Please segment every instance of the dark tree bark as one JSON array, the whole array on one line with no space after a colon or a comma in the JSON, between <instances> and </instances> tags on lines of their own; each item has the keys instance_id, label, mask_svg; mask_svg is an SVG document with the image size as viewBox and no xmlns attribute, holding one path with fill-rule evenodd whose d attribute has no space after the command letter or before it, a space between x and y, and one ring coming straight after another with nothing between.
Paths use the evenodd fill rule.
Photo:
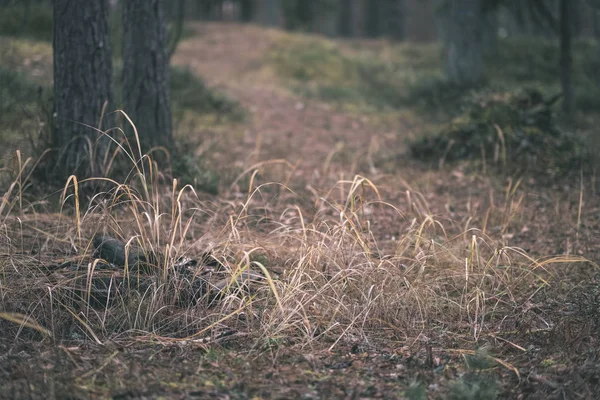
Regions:
<instances>
[{"instance_id":1,"label":"dark tree bark","mask_svg":"<svg viewBox=\"0 0 600 400\"><path fill-rule=\"evenodd\" d=\"M484 54L488 55L492 55L497 53L498 33L499 24L498 11L497 9L488 9L483 12L482 19L482 46Z\"/></svg>"},{"instance_id":2,"label":"dark tree bark","mask_svg":"<svg viewBox=\"0 0 600 400\"><path fill-rule=\"evenodd\" d=\"M447 12L447 40L445 41L446 63L446 72L448 79L458 85L465 86L476 84L482 79L483 71L481 32L482 19L481 4L481 0L449 0Z\"/></svg>"},{"instance_id":3,"label":"dark tree bark","mask_svg":"<svg viewBox=\"0 0 600 400\"><path fill-rule=\"evenodd\" d=\"M438 38L443 44L445 50L448 44L449 18L446 0L433 0L434 14L434 22Z\"/></svg>"},{"instance_id":4,"label":"dark tree bark","mask_svg":"<svg viewBox=\"0 0 600 400\"><path fill-rule=\"evenodd\" d=\"M319 33L331 37L338 35L339 21L338 19L340 14L339 12L340 4L340 0L329 0L326 2L323 1L316 3L312 27L311 32Z\"/></svg>"},{"instance_id":5,"label":"dark tree bark","mask_svg":"<svg viewBox=\"0 0 600 400\"><path fill-rule=\"evenodd\" d=\"M282 7L281 0L263 0L263 22L266 26L277 27L281 27L282 15Z\"/></svg>"},{"instance_id":6,"label":"dark tree bark","mask_svg":"<svg viewBox=\"0 0 600 400\"><path fill-rule=\"evenodd\" d=\"M254 1L252 0L240 0L240 20L243 22L251 22L253 18L254 10Z\"/></svg>"},{"instance_id":7,"label":"dark tree bark","mask_svg":"<svg viewBox=\"0 0 600 400\"><path fill-rule=\"evenodd\" d=\"M386 14L387 16L387 27L386 32L392 40L402 41L406 39L406 15L407 11L406 0L387 0Z\"/></svg>"},{"instance_id":8,"label":"dark tree bark","mask_svg":"<svg viewBox=\"0 0 600 400\"><path fill-rule=\"evenodd\" d=\"M406 35L406 4L405 0L367 0L365 6L366 19L365 24L366 32L367 36L375 38L385 35L395 40L404 40Z\"/></svg>"},{"instance_id":9,"label":"dark tree bark","mask_svg":"<svg viewBox=\"0 0 600 400\"><path fill-rule=\"evenodd\" d=\"M592 13L593 13L592 17L593 21L593 36L596 40L600 40L600 11L596 10L597 9L592 9Z\"/></svg>"},{"instance_id":10,"label":"dark tree bark","mask_svg":"<svg viewBox=\"0 0 600 400\"><path fill-rule=\"evenodd\" d=\"M302 0L286 0L282 2L282 8L284 24L285 29L290 30L300 30L311 31L314 27L315 14L317 10L316 7L316 3Z\"/></svg>"},{"instance_id":11,"label":"dark tree bark","mask_svg":"<svg viewBox=\"0 0 600 400\"><path fill-rule=\"evenodd\" d=\"M581 4L581 0L569 0L571 12L570 14L571 32L571 36L578 37L582 35L583 22L583 18L582 14L583 10L583 5Z\"/></svg>"},{"instance_id":12,"label":"dark tree bark","mask_svg":"<svg viewBox=\"0 0 600 400\"><path fill-rule=\"evenodd\" d=\"M145 152L154 147L161 146L171 150L173 144L172 133L171 110L169 88L169 66L165 22L159 0L123 0L123 22L124 26L123 43L123 88L124 110L130 117L136 126L141 142L142 148Z\"/></svg>"},{"instance_id":13,"label":"dark tree bark","mask_svg":"<svg viewBox=\"0 0 600 400\"><path fill-rule=\"evenodd\" d=\"M219 20L221 16L222 4L222 0L193 0L191 6L191 18L198 20Z\"/></svg>"},{"instance_id":14,"label":"dark tree bark","mask_svg":"<svg viewBox=\"0 0 600 400\"><path fill-rule=\"evenodd\" d=\"M347 37L356 37L357 35L359 9L358 5L360 0L342 0L340 8L339 25L339 31L342 36Z\"/></svg>"},{"instance_id":15,"label":"dark tree bark","mask_svg":"<svg viewBox=\"0 0 600 400\"><path fill-rule=\"evenodd\" d=\"M563 111L567 117L572 117L574 106L574 101L573 86L571 81L572 73L572 59L571 38L572 40L571 26L572 10L570 0L561 0L560 7L560 78L563 97Z\"/></svg>"},{"instance_id":16,"label":"dark tree bark","mask_svg":"<svg viewBox=\"0 0 600 400\"><path fill-rule=\"evenodd\" d=\"M110 144L110 139L89 127L108 128L115 126L112 115L103 113L113 111L113 94L111 89L112 69L110 39L107 20L107 4L105 0L90 0L83 2L71 0L53 0L53 15L54 21L53 38L54 89L56 120L52 143L60 150L57 162L58 179L63 179L71 174L76 174L80 179L103 174L102 168L104 156Z\"/></svg>"},{"instance_id":17,"label":"dark tree bark","mask_svg":"<svg viewBox=\"0 0 600 400\"><path fill-rule=\"evenodd\" d=\"M380 36L383 32L383 20L382 16L383 2L386 0L367 0L365 3L365 29L367 37L375 38Z\"/></svg>"}]
</instances>

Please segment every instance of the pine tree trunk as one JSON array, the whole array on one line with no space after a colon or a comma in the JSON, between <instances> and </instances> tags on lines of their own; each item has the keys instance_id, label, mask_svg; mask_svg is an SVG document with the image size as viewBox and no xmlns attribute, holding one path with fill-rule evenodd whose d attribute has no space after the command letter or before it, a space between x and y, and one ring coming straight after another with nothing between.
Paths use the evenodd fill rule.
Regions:
<instances>
[{"instance_id":1,"label":"pine tree trunk","mask_svg":"<svg viewBox=\"0 0 600 400\"><path fill-rule=\"evenodd\" d=\"M359 0L342 0L340 8L340 25L339 30L341 35L347 37L357 37L358 28Z\"/></svg>"},{"instance_id":2,"label":"pine tree trunk","mask_svg":"<svg viewBox=\"0 0 600 400\"><path fill-rule=\"evenodd\" d=\"M367 0L365 6L365 28L367 36L373 38L379 37L382 33L383 29L382 28L382 3L387 0Z\"/></svg>"},{"instance_id":3,"label":"pine tree trunk","mask_svg":"<svg viewBox=\"0 0 600 400\"><path fill-rule=\"evenodd\" d=\"M482 42L483 52L487 55L493 55L497 53L498 35L499 21L498 14L498 10L488 10L482 15L482 24L483 22L482 31Z\"/></svg>"},{"instance_id":4,"label":"pine tree trunk","mask_svg":"<svg viewBox=\"0 0 600 400\"><path fill-rule=\"evenodd\" d=\"M56 119L53 140L54 144L59 150L60 156L57 161L58 179L63 179L74 173L80 178L103 175L103 160L110 143L110 139L99 134L93 127L104 129L114 127L114 120L109 113L113 111L113 95L111 87L112 71L111 51L107 17L107 4L105 0L89 0L82 2L66 0L53 0L54 33L53 38L54 90Z\"/></svg>"},{"instance_id":5,"label":"pine tree trunk","mask_svg":"<svg viewBox=\"0 0 600 400\"><path fill-rule=\"evenodd\" d=\"M264 0L263 3L264 11L263 15L264 21L265 26L277 27L281 27L281 14L282 16L281 0Z\"/></svg>"},{"instance_id":6,"label":"pine tree trunk","mask_svg":"<svg viewBox=\"0 0 600 400\"><path fill-rule=\"evenodd\" d=\"M338 29L339 25L338 20L339 15L340 1L336 0L330 0L326 3L317 4L315 13L314 14L314 29L311 31L331 37L338 36Z\"/></svg>"},{"instance_id":7,"label":"pine tree trunk","mask_svg":"<svg viewBox=\"0 0 600 400\"><path fill-rule=\"evenodd\" d=\"M482 45L481 40L481 22L482 16L480 0L450 0L448 6L448 21L446 47L446 72L448 79L458 85L465 86L476 84L481 80L483 72Z\"/></svg>"},{"instance_id":8,"label":"pine tree trunk","mask_svg":"<svg viewBox=\"0 0 600 400\"><path fill-rule=\"evenodd\" d=\"M571 39L572 39L571 26L572 11L570 0L561 0L560 9L560 78L563 97L563 111L567 117L571 117L573 113L574 103L573 87L571 82L572 68Z\"/></svg>"},{"instance_id":9,"label":"pine tree trunk","mask_svg":"<svg viewBox=\"0 0 600 400\"><path fill-rule=\"evenodd\" d=\"M388 0L387 9L387 33L393 40L402 41L406 39L406 15L407 9L405 0Z\"/></svg>"},{"instance_id":10,"label":"pine tree trunk","mask_svg":"<svg viewBox=\"0 0 600 400\"><path fill-rule=\"evenodd\" d=\"M147 151L160 145L170 151L173 145L169 83L169 70L165 22L159 0L123 0L123 22L124 26L123 43L123 90L124 110L132 120L135 125L139 135L143 151Z\"/></svg>"},{"instance_id":11,"label":"pine tree trunk","mask_svg":"<svg viewBox=\"0 0 600 400\"><path fill-rule=\"evenodd\" d=\"M240 0L240 11L239 16L241 21L244 22L251 22L253 18L254 10L254 0Z\"/></svg>"}]
</instances>

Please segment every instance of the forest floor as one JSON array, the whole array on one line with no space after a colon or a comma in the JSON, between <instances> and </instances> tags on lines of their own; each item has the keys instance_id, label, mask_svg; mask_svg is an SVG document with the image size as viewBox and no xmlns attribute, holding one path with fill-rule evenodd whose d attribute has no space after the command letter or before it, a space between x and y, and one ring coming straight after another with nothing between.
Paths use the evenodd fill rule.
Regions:
<instances>
[{"instance_id":1,"label":"forest floor","mask_svg":"<svg viewBox=\"0 0 600 400\"><path fill-rule=\"evenodd\" d=\"M222 174L220 196L200 195L204 201L220 205L212 211L225 221L241 209L268 210L269 219L279 214L281 225L290 212L301 213L308 224L326 214L332 220L341 218L339 209L324 210L323 203L364 203L361 216L383 259L416 224L432 232L415 235L432 244L443 237L458 263L468 263L464 255L472 254L475 241L488 249L491 261L500 248L517 252L544 274L529 282L530 271L522 275L529 286L522 291L517 281L494 294L475 296L461 304L464 315L453 324L443 318L446 308L434 305L440 295L423 289L413 320L405 323L364 321L339 332L334 324L321 334L325 339L303 340L291 346L272 337L267 347L252 342L257 334L242 322L226 336L210 341L141 340L144 334L108 335L95 340L43 341L3 335L0 345L0 397L25 398L352 398L449 398L464 399L511 398L600 398L600 276L594 262L600 261L600 192L595 177L552 181L534 176L511 177L468 163L448 164L435 168L407 156L406 141L434 128L440 119L408 107L395 110L339 104L308 97L277 74L277 66L269 62L271 48L294 35L252 26L205 24L191 26L195 34L181 42L172 62L188 68L241 104L247 115L242 122L216 122L190 115L176 123L178 137L195 146L196 152ZM260 247L277 254L274 259L282 262L290 255L273 243L267 227L258 224L246 226L247 248ZM385 46L383 41L338 41L327 44L348 52ZM504 295L514 300L510 315L489 316ZM36 221L47 228L60 217L38 214L22 217L27 225ZM374 321L395 314L383 308L368 317ZM261 188L244 207L250 188ZM19 254L2 254L2 261L18 259ZM3 298L16 295L8 288L0 288ZM210 235L210 227L198 227L198 235ZM374 203L392 205L384 210L374 210ZM280 182L286 189L272 188L270 182ZM282 264L272 267L284 276ZM351 309L340 301L338 308ZM292 246L283 239L279 246Z\"/></svg>"}]
</instances>

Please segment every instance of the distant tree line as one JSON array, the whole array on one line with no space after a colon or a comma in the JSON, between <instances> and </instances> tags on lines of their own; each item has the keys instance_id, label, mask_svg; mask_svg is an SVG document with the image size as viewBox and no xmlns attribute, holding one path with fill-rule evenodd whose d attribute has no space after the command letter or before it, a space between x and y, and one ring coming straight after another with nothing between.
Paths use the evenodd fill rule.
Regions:
<instances>
[{"instance_id":1,"label":"distant tree line","mask_svg":"<svg viewBox=\"0 0 600 400\"><path fill-rule=\"evenodd\" d=\"M169 59L182 35L184 20L219 21L226 20L260 24L271 27L317 33L333 37L387 37L392 40L432 40L437 37L444 45L445 69L448 80L458 85L467 86L478 84L484 73L483 55L495 52L498 36L527 35L560 39L560 78L564 100L563 105L566 116L572 113L574 96L571 82L572 56L572 38L581 35L600 36L599 20L600 0L292 0L90 0L79 2L64 0L52 0L54 24L54 71L56 127L53 132L53 143L59 151L56 164L62 168L64 174L77 173L82 176L99 176L110 157L111 133L100 135L90 127L105 129L114 126L115 95L112 82L113 70L111 52L112 44L108 26L109 9L120 8L122 17L122 106L137 127L143 152L159 147L168 151L173 148L169 91ZM27 9L32 2L39 3L45 0L25 0L18 3ZM14 5L14 0L0 0L0 7ZM172 28L167 35L166 21L171 21Z\"/></svg>"},{"instance_id":2,"label":"distant tree line","mask_svg":"<svg viewBox=\"0 0 600 400\"><path fill-rule=\"evenodd\" d=\"M332 36L349 37L387 37L393 40L427 40L440 39L444 45L446 74L449 80L459 85L474 85L482 79L484 71L483 57L496 51L498 37L525 35L560 39L560 79L563 91L563 108L566 115L572 114L574 99L571 81L572 57L572 37L584 35L600 38L600 0L199 0L187 0L189 4L200 12L188 14L192 18L207 20L235 20L258 23L290 30L299 30Z\"/></svg>"},{"instance_id":3,"label":"distant tree line","mask_svg":"<svg viewBox=\"0 0 600 400\"><path fill-rule=\"evenodd\" d=\"M462 2L459 0L184 0L186 9L186 19L193 20L218 21L224 20L251 22L293 30L301 30L333 36L350 37L376 37L385 36L399 40L408 39L421 41L436 40L439 36L439 17L445 14L449 4ZM503 35L532 35L552 38L558 27L558 15L560 11L560 0L478 0L483 14L481 20L485 36L490 32L499 32ZM571 29L574 36L586 35L600 37L600 13L592 6L598 0L568 0L569 6L572 11ZM173 10L168 13L174 15L177 2L164 1Z\"/></svg>"}]
</instances>

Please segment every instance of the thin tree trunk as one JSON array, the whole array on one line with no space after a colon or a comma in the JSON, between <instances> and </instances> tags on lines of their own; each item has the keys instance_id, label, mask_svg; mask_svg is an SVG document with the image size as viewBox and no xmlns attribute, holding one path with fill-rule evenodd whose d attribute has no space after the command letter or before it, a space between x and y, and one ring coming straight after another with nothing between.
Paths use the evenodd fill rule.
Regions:
<instances>
[{"instance_id":1,"label":"thin tree trunk","mask_svg":"<svg viewBox=\"0 0 600 400\"><path fill-rule=\"evenodd\" d=\"M573 88L571 80L572 74L571 25L572 10L571 7L570 0L561 0L560 9L560 78L563 96L563 111L568 118L572 117L574 106L574 99Z\"/></svg>"},{"instance_id":2,"label":"thin tree trunk","mask_svg":"<svg viewBox=\"0 0 600 400\"><path fill-rule=\"evenodd\" d=\"M387 9L387 33L393 40L401 41L406 39L406 15L407 11L406 0L388 0Z\"/></svg>"},{"instance_id":3,"label":"thin tree trunk","mask_svg":"<svg viewBox=\"0 0 600 400\"><path fill-rule=\"evenodd\" d=\"M450 81L458 85L465 86L476 84L482 79L483 71L482 46L481 39L481 22L482 16L480 0L450 0L448 7L448 26L446 46L446 73Z\"/></svg>"},{"instance_id":4,"label":"thin tree trunk","mask_svg":"<svg viewBox=\"0 0 600 400\"><path fill-rule=\"evenodd\" d=\"M366 15L365 22L365 28L367 36L373 38L379 37L383 31L382 26L382 14L381 9L383 0L367 0L365 4L365 11Z\"/></svg>"},{"instance_id":5,"label":"thin tree trunk","mask_svg":"<svg viewBox=\"0 0 600 400\"><path fill-rule=\"evenodd\" d=\"M446 0L433 0L434 16L434 22L438 40L442 42L444 49L447 49L449 30L449 14Z\"/></svg>"},{"instance_id":6,"label":"thin tree trunk","mask_svg":"<svg viewBox=\"0 0 600 400\"><path fill-rule=\"evenodd\" d=\"M336 0L329 0L329 2L325 4L317 4L315 13L314 14L314 27L313 31L331 37L337 36L339 26L338 22L340 2Z\"/></svg>"},{"instance_id":7,"label":"thin tree trunk","mask_svg":"<svg viewBox=\"0 0 600 400\"><path fill-rule=\"evenodd\" d=\"M282 11L281 4L281 0L264 0L263 4L264 8L264 15L263 13L264 20L264 24L268 26L275 27L281 27L281 15Z\"/></svg>"},{"instance_id":8,"label":"thin tree trunk","mask_svg":"<svg viewBox=\"0 0 600 400\"><path fill-rule=\"evenodd\" d=\"M109 146L110 140L89 126L107 129L115 124L111 115L106 113L113 111L113 95L111 87L112 69L110 39L107 20L107 4L105 0L89 0L81 3L69 0L53 0L53 16L54 20L53 41L55 129L53 137L54 145L61 151L57 166L60 180L71 174L76 174L80 178L101 175L104 156Z\"/></svg>"},{"instance_id":9,"label":"thin tree trunk","mask_svg":"<svg viewBox=\"0 0 600 400\"><path fill-rule=\"evenodd\" d=\"M159 0L124 0L123 21L124 25L123 44L123 89L124 109L136 126L140 138L143 151L147 151L154 147L161 146L170 150L173 144L169 85L169 76L166 33L164 17Z\"/></svg>"},{"instance_id":10,"label":"thin tree trunk","mask_svg":"<svg viewBox=\"0 0 600 400\"><path fill-rule=\"evenodd\" d=\"M253 18L254 8L254 3L253 5L254 0L240 0L240 11L239 15L242 22L251 22Z\"/></svg>"},{"instance_id":11,"label":"thin tree trunk","mask_svg":"<svg viewBox=\"0 0 600 400\"><path fill-rule=\"evenodd\" d=\"M358 8L359 0L342 0L340 8L340 26L339 31L342 36L349 37L353 37L357 36L358 20Z\"/></svg>"},{"instance_id":12,"label":"thin tree trunk","mask_svg":"<svg viewBox=\"0 0 600 400\"><path fill-rule=\"evenodd\" d=\"M592 9L591 12L592 12L593 26L593 35L596 40L600 40L600 12L596 9Z\"/></svg>"},{"instance_id":13,"label":"thin tree trunk","mask_svg":"<svg viewBox=\"0 0 600 400\"><path fill-rule=\"evenodd\" d=\"M484 12L482 22L483 22L482 31L482 44L483 52L487 55L491 55L496 54L497 50L498 36L499 21L498 16L498 11L490 9Z\"/></svg>"}]
</instances>

